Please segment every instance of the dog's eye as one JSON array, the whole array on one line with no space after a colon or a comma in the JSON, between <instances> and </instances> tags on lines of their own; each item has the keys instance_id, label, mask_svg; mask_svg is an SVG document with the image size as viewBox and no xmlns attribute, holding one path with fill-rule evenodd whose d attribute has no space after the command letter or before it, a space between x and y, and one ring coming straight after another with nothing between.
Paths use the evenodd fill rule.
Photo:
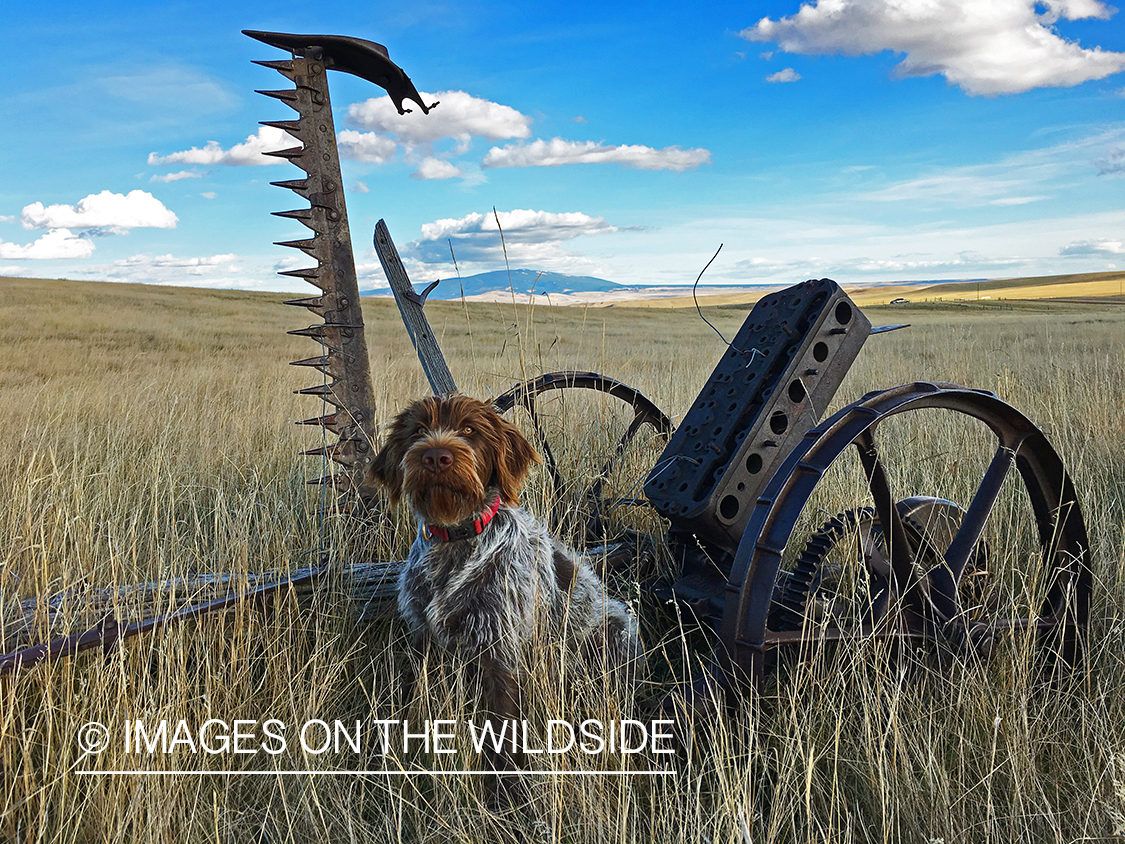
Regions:
<instances>
[{"instance_id":1,"label":"dog's eye","mask_svg":"<svg viewBox=\"0 0 1125 844\"><path fill-rule=\"evenodd\" d=\"M424 426L420 426L414 431L414 436L423 436L427 434L427 430Z\"/></svg>"},{"instance_id":2,"label":"dog's eye","mask_svg":"<svg viewBox=\"0 0 1125 844\"><path fill-rule=\"evenodd\" d=\"M461 433L466 436L473 434L473 428L468 426L467 426L462 429Z\"/></svg>"}]
</instances>

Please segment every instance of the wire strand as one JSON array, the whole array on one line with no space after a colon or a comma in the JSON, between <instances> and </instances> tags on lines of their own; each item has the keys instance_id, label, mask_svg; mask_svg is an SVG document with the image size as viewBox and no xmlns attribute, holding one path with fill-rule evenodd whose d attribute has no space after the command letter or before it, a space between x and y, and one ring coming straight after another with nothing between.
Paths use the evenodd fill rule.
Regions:
<instances>
[{"instance_id":1,"label":"wire strand","mask_svg":"<svg viewBox=\"0 0 1125 844\"><path fill-rule=\"evenodd\" d=\"M726 339L719 329L710 322L703 314L696 294L699 283L703 275L717 257L724 244L720 243L719 247L711 258L699 273L692 288L692 296L699 316L720 338L726 346L745 356L749 356L746 366L751 364L756 356L760 354L766 357L767 353L754 347L749 352L739 349Z\"/></svg>"}]
</instances>

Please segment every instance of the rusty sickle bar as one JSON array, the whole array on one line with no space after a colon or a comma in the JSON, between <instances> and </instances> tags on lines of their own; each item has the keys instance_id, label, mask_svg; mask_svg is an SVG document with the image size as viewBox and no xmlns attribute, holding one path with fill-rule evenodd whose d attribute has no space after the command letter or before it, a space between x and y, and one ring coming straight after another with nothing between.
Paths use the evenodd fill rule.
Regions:
<instances>
[{"instance_id":1,"label":"rusty sickle bar","mask_svg":"<svg viewBox=\"0 0 1125 844\"><path fill-rule=\"evenodd\" d=\"M277 71L295 84L295 88L257 92L280 100L299 113L296 120L263 121L263 125L281 128L301 142L301 146L266 154L286 159L306 172L305 178L271 183L294 191L309 202L309 207L274 214L298 221L314 232L311 237L281 242L277 245L299 249L316 262L316 266L279 273L305 280L321 289L321 295L291 300L285 304L306 308L322 318L322 322L288 333L310 337L321 345L320 355L291 362L323 373L322 382L296 392L321 398L333 407L332 413L297 423L321 426L339 437L337 441L303 453L330 458L344 467L343 471L308 482L331 485L342 495L354 493L366 502L374 493L363 483L363 470L373 457L374 405L367 349L328 87L327 70L345 71L387 89L400 114L405 113L404 100L413 100L425 114L437 103L427 106L406 74L388 58L386 47L369 41L344 36L304 35L244 30L245 35L292 53L290 60L254 62Z\"/></svg>"}]
</instances>

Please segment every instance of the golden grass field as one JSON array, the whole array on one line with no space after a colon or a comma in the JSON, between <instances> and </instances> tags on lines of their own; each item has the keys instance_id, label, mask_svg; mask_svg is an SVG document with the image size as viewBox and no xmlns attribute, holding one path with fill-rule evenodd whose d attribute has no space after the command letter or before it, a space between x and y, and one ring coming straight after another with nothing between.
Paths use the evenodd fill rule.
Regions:
<instances>
[{"instance_id":1,"label":"golden grass field","mask_svg":"<svg viewBox=\"0 0 1125 844\"><path fill-rule=\"evenodd\" d=\"M384 766L451 771L479 766L470 752L445 756L363 753L143 756L114 743L103 755L83 758L76 740L81 725L98 720L118 730L125 719L284 721L473 717L475 695L457 666L433 653L418 695L407 701L398 686L407 657L402 629L388 612L362 625L341 608L341 581L329 579L311 610L287 600L141 636L105 654L96 651L0 680L0 839L23 842L332 842L544 840L566 842L1075 842L1125 837L1125 309L1113 304L987 301L864 308L873 323L912 322L913 328L870 339L833 402L833 410L873 389L919 380L945 380L994 391L1044 427L1075 480L1090 533L1095 581L1088 661L1081 675L1051 687L1038 676L1026 641L1005 641L987 664L900 654L862 643L784 671L735 716L679 724L682 749L673 758L532 760L532 769L672 768L674 776L537 775L526 808L501 818L485 810L479 779L469 776L328 774ZM284 335L316 317L278 304L287 296L73 282L4 279L0 312L0 596L7 625L21 599L197 573L281 571L307 565L322 551L341 561L402 558L415 530L404 511L366 520L318 514L317 461L296 454L319 444L316 430L291 424L321 412L315 400L291 393L313 380L285 362L314 354L309 340ZM694 312L434 303L426 306L461 390L486 399L539 372L570 368L600 371L638 387L676 419L682 416L725 347ZM701 639L637 600L649 653L647 671L627 689L606 686L545 642L536 679L525 688L529 719L640 716L645 706L697 671L708 655ZM978 428L937 412L901 421L884 451L897 490L968 502L992 449ZM391 300L364 300L379 420L427 390ZM612 401L575 395L543 406L562 464L572 478L590 477L622 422ZM1030 600L1020 589L1035 555L1019 487L1012 478L987 534L993 576L1014 604ZM841 467L825 484L806 518L810 526L863 501L853 468ZM660 445L641 441L614 482L624 492L649 468ZM729 339L749 307L732 305L704 310ZM542 471L530 479L525 502L543 516L553 504ZM135 769L208 772L90 777L77 771ZM660 532L652 514L620 513L621 521ZM612 581L619 595L637 598L628 576Z\"/></svg>"}]
</instances>

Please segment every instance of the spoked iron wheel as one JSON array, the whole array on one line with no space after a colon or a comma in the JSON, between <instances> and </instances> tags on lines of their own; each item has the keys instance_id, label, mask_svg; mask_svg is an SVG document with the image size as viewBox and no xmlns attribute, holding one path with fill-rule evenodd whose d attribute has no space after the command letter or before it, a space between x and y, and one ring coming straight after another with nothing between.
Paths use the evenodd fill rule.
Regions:
<instances>
[{"instance_id":1,"label":"spoked iron wheel","mask_svg":"<svg viewBox=\"0 0 1125 844\"><path fill-rule=\"evenodd\" d=\"M663 447L673 430L673 423L653 402L636 389L612 378L594 372L563 371L546 374L518 385L495 399L492 405L502 414L518 405L527 411L551 482L555 504L553 516L557 527L563 520L564 508L584 508L586 537L592 541L600 541L605 529L605 518L610 510L619 506L645 504L645 499L634 496L639 490L624 489L615 497L606 497L605 491L626 453L645 429ZM569 477L551 444L561 442L562 434L572 439L574 432L565 430L565 425L578 425L604 432L610 441L605 443L607 458L599 465L591 466L578 477ZM576 391L602 393L613 401L572 401L577 406L567 413L568 396L576 398ZM590 441L580 435L579 442Z\"/></svg>"},{"instance_id":2,"label":"spoked iron wheel","mask_svg":"<svg viewBox=\"0 0 1125 844\"><path fill-rule=\"evenodd\" d=\"M998 637L1028 634L1047 658L1066 668L1079 660L1088 614L1091 584L1086 531L1073 487L1060 459L1041 431L1017 410L990 393L947 384L917 383L867 395L814 428L779 468L762 495L740 543L728 580L718 660L729 677L747 677L761 683L767 655L778 648L826 641L871 638L941 641L986 652ZM853 609L843 614L828 606L820 619L808 616L817 566L794 562L800 537L793 534L811 500L824 495L821 486L833 462L854 445L858 455L857 473L868 505L866 561L851 582ZM905 423L913 424L910 443L897 455L925 452L926 416L915 411L942 410L956 425L972 430L991 457L962 499L970 502L964 511L951 503L932 505L940 499L908 499L897 504L892 482L904 474L882 456L895 454L893 445L884 447L881 435L900 431ZM931 527L921 527L908 511L919 501L929 501ZM1019 512L1025 513L1028 537L1014 536L1008 525L1019 523ZM951 465L956 465L966 444L953 438ZM986 526L1002 540L984 544ZM861 518L849 530L862 541ZM835 585L830 600L839 601L842 589ZM988 519L1002 500L1002 516ZM805 595L800 597L802 577L808 577ZM873 563L872 548L883 560ZM938 483L953 473L938 473Z\"/></svg>"},{"instance_id":3,"label":"spoked iron wheel","mask_svg":"<svg viewBox=\"0 0 1125 844\"><path fill-rule=\"evenodd\" d=\"M884 617L896 594L886 539L874 507L861 507L840 513L821 526L807 540L792 566L779 572L767 625L772 630L797 630L830 622L840 628L866 621L873 624ZM955 536L965 511L952 501L926 496L914 496L895 504L903 523L922 590L929 586L927 574L943 564L943 553ZM982 539L969 559L957 589L961 608L974 608L981 605L980 581L988 575L987 543Z\"/></svg>"}]
</instances>

